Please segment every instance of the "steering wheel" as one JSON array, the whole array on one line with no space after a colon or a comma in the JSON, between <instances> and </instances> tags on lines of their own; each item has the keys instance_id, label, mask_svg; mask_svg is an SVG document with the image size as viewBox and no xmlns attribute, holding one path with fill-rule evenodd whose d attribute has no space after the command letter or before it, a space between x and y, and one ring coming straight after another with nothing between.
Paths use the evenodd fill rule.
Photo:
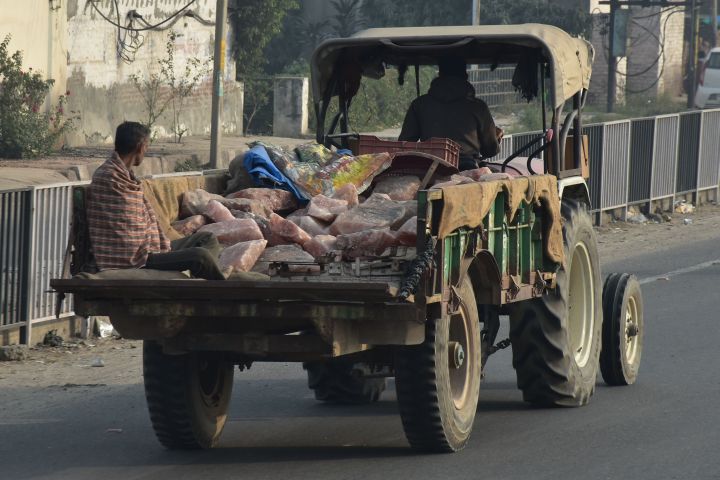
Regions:
<instances>
[{"instance_id":1,"label":"steering wheel","mask_svg":"<svg viewBox=\"0 0 720 480\"><path fill-rule=\"evenodd\" d=\"M508 164L526 150L539 142L543 141L542 145L531 152L527 159L527 171L534 175L537 174L532 168L531 164L533 159L547 148L551 143L554 134L553 129L548 129L536 137L516 151L504 160L501 167L501 171L504 172L507 167L512 168L520 173L517 169L509 165Z\"/></svg>"}]
</instances>

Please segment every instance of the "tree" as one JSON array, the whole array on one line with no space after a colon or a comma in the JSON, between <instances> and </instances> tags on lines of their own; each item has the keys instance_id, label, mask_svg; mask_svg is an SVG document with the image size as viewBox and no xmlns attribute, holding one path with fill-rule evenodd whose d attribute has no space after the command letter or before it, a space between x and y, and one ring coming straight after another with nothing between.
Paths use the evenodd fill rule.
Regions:
<instances>
[{"instance_id":1,"label":"tree","mask_svg":"<svg viewBox=\"0 0 720 480\"><path fill-rule=\"evenodd\" d=\"M265 63L264 49L275 36L280 33L284 18L289 11L298 8L298 2L294 0L243 0L237 2L229 10L229 19L233 28L233 42L232 49L237 67L237 75L241 78L248 72L252 72L262 68Z\"/></svg>"},{"instance_id":2,"label":"tree","mask_svg":"<svg viewBox=\"0 0 720 480\"><path fill-rule=\"evenodd\" d=\"M361 0L331 0L330 3L335 12L332 18L333 19L331 32L332 36L341 37L349 37L354 33L364 28L363 16L360 10Z\"/></svg>"},{"instance_id":3,"label":"tree","mask_svg":"<svg viewBox=\"0 0 720 480\"><path fill-rule=\"evenodd\" d=\"M390 2L383 0L365 0L360 8L368 26L373 27L429 26L456 25L466 25L470 23L471 16L472 0L447 0L440 2L429 0L397 0ZM500 3L510 2L506 0Z\"/></svg>"},{"instance_id":4,"label":"tree","mask_svg":"<svg viewBox=\"0 0 720 480\"><path fill-rule=\"evenodd\" d=\"M66 132L73 127L73 118L66 119L64 109L70 91L59 97L57 104L47 111L42 107L54 83L54 79L45 79L37 72L33 72L32 68L24 69L22 51L16 51L11 54L8 48L10 40L9 34L0 44L0 158L35 158L49 153Z\"/></svg>"},{"instance_id":5,"label":"tree","mask_svg":"<svg viewBox=\"0 0 720 480\"><path fill-rule=\"evenodd\" d=\"M261 80L266 74L265 68L267 61L264 51L269 42L281 32L284 20L288 12L299 7L297 0L241 0L234 3L229 10L228 15L233 29L233 41L232 50L236 63L236 75L238 80L245 82L245 104L250 114L244 114L245 118L244 126L246 133L252 126L252 122L258 111L268 106L272 84Z\"/></svg>"},{"instance_id":6,"label":"tree","mask_svg":"<svg viewBox=\"0 0 720 480\"><path fill-rule=\"evenodd\" d=\"M497 24L542 23L556 26L574 35L581 35L588 39L592 33L592 16L585 10L578 8L569 8L561 3L545 0L501 0L493 2L484 2L481 12L481 23L486 24Z\"/></svg>"},{"instance_id":7,"label":"tree","mask_svg":"<svg viewBox=\"0 0 720 480\"><path fill-rule=\"evenodd\" d=\"M368 25L373 27L396 26L418 26L469 25L471 21L472 0L447 0L443 2L428 0L397 0L390 2L383 0L364 0L361 10ZM590 36L592 23L590 13L578 8L569 8L561 2L546 0L496 0L481 2L481 24L498 24L543 23L560 27L572 34Z\"/></svg>"}]
</instances>

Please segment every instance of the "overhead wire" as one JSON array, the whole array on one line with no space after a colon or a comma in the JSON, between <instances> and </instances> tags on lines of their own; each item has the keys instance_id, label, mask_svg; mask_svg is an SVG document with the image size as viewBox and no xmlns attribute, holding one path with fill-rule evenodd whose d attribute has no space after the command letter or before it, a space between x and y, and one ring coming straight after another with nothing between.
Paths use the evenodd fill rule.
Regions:
<instances>
[{"instance_id":1,"label":"overhead wire","mask_svg":"<svg viewBox=\"0 0 720 480\"><path fill-rule=\"evenodd\" d=\"M154 30L172 20L183 12L193 4L197 0L191 0L180 9L159 23L153 25L147 24L147 27L137 28L120 25L119 21L115 22L104 14L97 6L96 3L101 0L90 0L89 2L93 7L97 13L109 23L120 29L139 32L142 31ZM131 12L135 12L133 9Z\"/></svg>"},{"instance_id":2,"label":"overhead wire","mask_svg":"<svg viewBox=\"0 0 720 480\"><path fill-rule=\"evenodd\" d=\"M625 87L625 92L635 94L644 93L650 90L658 83L664 72L665 62L665 44L667 24L670 18L675 14L684 12L684 10L678 10L680 6L672 6L651 14L640 16L633 16L631 19L632 23L644 30L658 41L660 48L660 52L653 62L643 70L636 72L628 73L617 70L617 66L620 60L616 60L616 74L629 78L641 76L651 70L661 59L663 60L658 73L654 81L645 88L638 90L629 89ZM662 15L669 12L669 14L664 20L660 37L637 21ZM608 62L609 46L605 41L609 34L607 31L602 37L603 52L606 63ZM640 36L631 41L631 46L638 44L642 39Z\"/></svg>"},{"instance_id":3,"label":"overhead wire","mask_svg":"<svg viewBox=\"0 0 720 480\"><path fill-rule=\"evenodd\" d=\"M135 59L137 53L144 43L145 37L141 32L154 31L162 31L170 29L180 20L185 17L192 18L202 25L213 26L215 22L203 18L195 12L186 10L197 1L191 0L180 9L156 24L151 24L135 9L129 10L125 16L126 24L122 26L118 0L113 0L116 22L100 10L96 4L99 0L90 0L89 3L100 16L118 30L117 39L117 49L118 55L125 63L132 63ZM134 26L136 19L145 26L139 27Z\"/></svg>"}]
</instances>

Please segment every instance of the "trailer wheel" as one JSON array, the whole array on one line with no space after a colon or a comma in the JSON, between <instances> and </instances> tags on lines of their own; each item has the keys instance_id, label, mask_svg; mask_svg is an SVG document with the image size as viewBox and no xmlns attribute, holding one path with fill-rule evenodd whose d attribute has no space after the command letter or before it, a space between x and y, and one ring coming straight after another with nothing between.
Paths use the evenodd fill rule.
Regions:
<instances>
[{"instance_id":1,"label":"trailer wheel","mask_svg":"<svg viewBox=\"0 0 720 480\"><path fill-rule=\"evenodd\" d=\"M366 378L364 374L369 374L370 370L366 364L354 362L343 358L335 358L322 362L308 362L303 364L303 368L307 371L308 385L313 391L317 400L329 403L344 404L365 404L378 401L386 385L385 378Z\"/></svg>"},{"instance_id":2,"label":"trailer wheel","mask_svg":"<svg viewBox=\"0 0 720 480\"><path fill-rule=\"evenodd\" d=\"M519 303L511 313L510 337L513 349L513 366L516 370L517 382L525 401L542 406L581 406L588 403L593 393L597 375L601 342L602 316L600 292L600 272L596 238L589 215L583 206L572 200L563 200L562 205L565 264L558 270L556 289L540 298Z\"/></svg>"},{"instance_id":3,"label":"trailer wheel","mask_svg":"<svg viewBox=\"0 0 720 480\"><path fill-rule=\"evenodd\" d=\"M461 449L466 445L471 433L478 403L481 375L481 343L478 312L471 280L465 276L457 290L460 301L458 313L451 315L440 315L435 319L427 319L425 343L417 346L403 347L397 351L395 366L397 397L404 430L409 443L414 450L437 452L453 452Z\"/></svg>"},{"instance_id":4,"label":"trailer wheel","mask_svg":"<svg viewBox=\"0 0 720 480\"><path fill-rule=\"evenodd\" d=\"M600 358L600 365L602 376L606 383L612 386L633 384L636 380L642 353L644 327L643 308L643 301L640 285L635 276L625 273L611 274L606 280L603 290L603 340Z\"/></svg>"},{"instance_id":5,"label":"trailer wheel","mask_svg":"<svg viewBox=\"0 0 720 480\"><path fill-rule=\"evenodd\" d=\"M147 403L153 428L160 443L168 449L207 449L215 446L225 425L232 390L234 365L212 354L193 353L178 355L168 355L164 353L161 345L152 341L144 341L143 346L143 364L144 380Z\"/></svg>"}]
</instances>

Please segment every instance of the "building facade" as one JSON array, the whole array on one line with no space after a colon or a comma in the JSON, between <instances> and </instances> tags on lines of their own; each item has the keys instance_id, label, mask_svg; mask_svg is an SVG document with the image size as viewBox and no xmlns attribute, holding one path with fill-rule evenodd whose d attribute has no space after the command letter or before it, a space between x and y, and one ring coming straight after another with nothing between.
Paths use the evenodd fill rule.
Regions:
<instances>
[{"instance_id":1,"label":"building facade","mask_svg":"<svg viewBox=\"0 0 720 480\"><path fill-rule=\"evenodd\" d=\"M154 129L157 137L171 136L174 128L183 130L185 135L200 135L209 133L211 121L212 66L215 38L215 0L198 0L186 10L175 16L188 2L184 0L29 0L22 2L12 0L0 0L0 35L13 34L10 50L23 50L27 67L34 67L55 80L54 97L69 91L68 110L81 113L75 129L68 137L68 144L79 145L111 141L116 125L125 120L148 122L148 107L142 96L147 96L147 89L137 89L131 79L134 74L141 82L153 74L160 74L160 61L169 57L166 49L170 32L174 33L173 70L177 85L186 78L186 66L195 62L204 73L199 76L197 88L185 100L179 122L174 122L171 106L158 118ZM225 62L223 131L229 134L242 133L243 87L235 79L235 66L228 47ZM171 89L163 81L159 91L158 105L169 96ZM231 45L229 27L226 45Z\"/></svg>"}]
</instances>

